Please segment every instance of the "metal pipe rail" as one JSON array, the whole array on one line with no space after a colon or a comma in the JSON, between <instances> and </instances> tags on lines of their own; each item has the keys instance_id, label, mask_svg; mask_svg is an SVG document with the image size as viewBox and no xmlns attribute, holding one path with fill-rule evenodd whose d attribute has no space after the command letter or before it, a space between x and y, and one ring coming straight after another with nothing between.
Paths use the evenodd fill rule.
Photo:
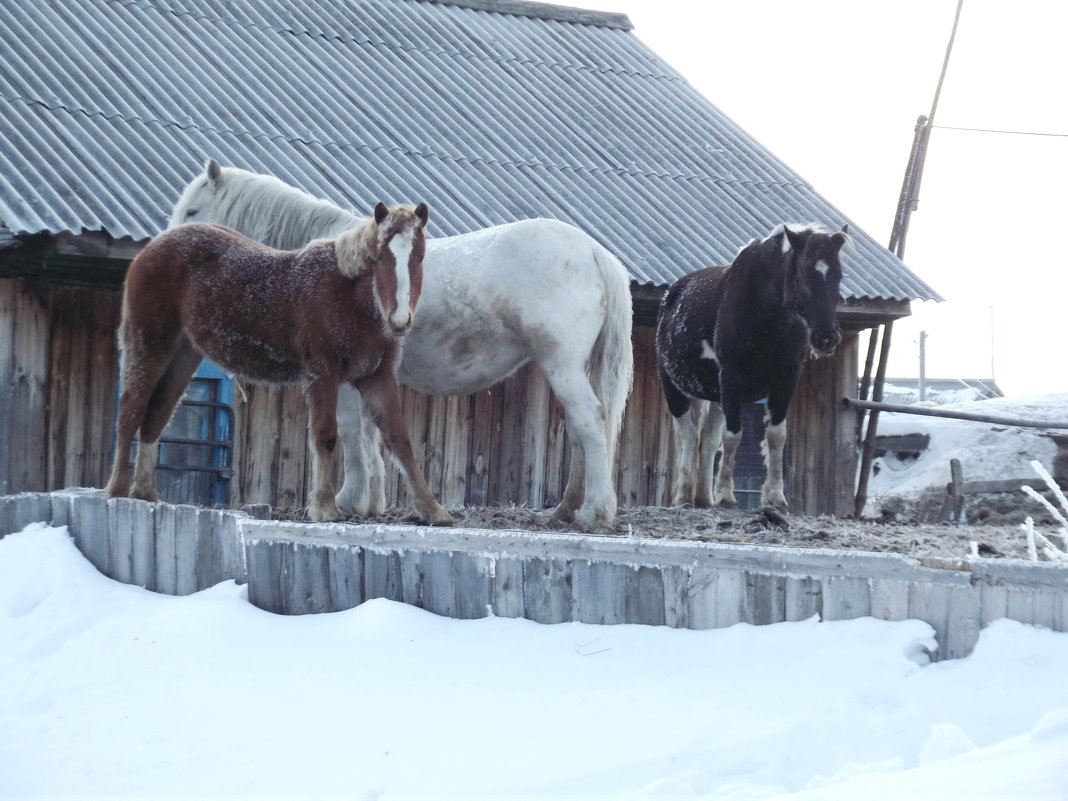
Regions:
<instances>
[{"instance_id":1,"label":"metal pipe rail","mask_svg":"<svg viewBox=\"0 0 1068 801\"><path fill-rule=\"evenodd\" d=\"M946 418L1003 425L1032 428L1068 430L1068 422L1058 421L1037 421L966 412L952 411L939 408L893 404L843 397L841 401L842 408L846 410L853 408L870 409L880 411Z\"/></svg>"}]
</instances>

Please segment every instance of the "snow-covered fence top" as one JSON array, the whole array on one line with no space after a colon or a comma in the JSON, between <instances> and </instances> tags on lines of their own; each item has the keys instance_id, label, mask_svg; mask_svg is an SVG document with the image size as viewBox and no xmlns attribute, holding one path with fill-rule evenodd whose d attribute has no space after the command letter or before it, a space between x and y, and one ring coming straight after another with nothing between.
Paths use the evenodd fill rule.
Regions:
<instances>
[{"instance_id":1,"label":"snow-covered fence top","mask_svg":"<svg viewBox=\"0 0 1068 801\"><path fill-rule=\"evenodd\" d=\"M291 615L348 609L370 598L385 597L453 617L523 617L540 622L637 623L698 629L805 619L817 614L825 621L870 616L889 620L917 618L935 627L940 645L935 659L962 657L971 651L983 626L1002 617L1068 631L1068 566L1012 560L916 560L899 555L562 534L374 525L306 524L254 519L242 513L107 498L97 490L71 490L47 494L26 494L0 498L0 536L39 521L67 526L79 548L102 572L116 579L168 594L188 594L228 578L247 583L250 602L269 611Z\"/></svg>"}]
</instances>

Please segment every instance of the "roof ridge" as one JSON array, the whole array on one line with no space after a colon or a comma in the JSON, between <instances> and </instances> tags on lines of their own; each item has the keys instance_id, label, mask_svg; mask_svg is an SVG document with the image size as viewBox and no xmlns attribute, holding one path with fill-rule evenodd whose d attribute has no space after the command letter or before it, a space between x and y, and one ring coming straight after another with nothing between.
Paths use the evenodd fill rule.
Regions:
<instances>
[{"instance_id":1,"label":"roof ridge","mask_svg":"<svg viewBox=\"0 0 1068 801\"><path fill-rule=\"evenodd\" d=\"M633 30L633 25L625 13L596 11L576 7L526 0L414 0L418 2L425 2L504 14L626 30Z\"/></svg>"},{"instance_id":2,"label":"roof ridge","mask_svg":"<svg viewBox=\"0 0 1068 801\"><path fill-rule=\"evenodd\" d=\"M649 69L638 70L596 65L579 65L542 58L509 56L497 57L469 50L436 46L416 46L387 40L361 32L332 32L312 30L305 26L286 24L261 24L226 15L217 11L210 13L157 4L151 0L104 0L110 4L116 4L126 7L148 7L160 13L260 30L267 30L330 40L371 45L402 53L415 52L448 56L494 63L554 67L582 72L642 77L686 84L686 80L680 75L667 72L657 73ZM594 25L628 31L634 29L625 15L613 12L600 12L527 0L411 0L418 3L452 6L535 18ZM607 17L609 21L591 22L587 17ZM622 24L612 24L612 18L622 18Z\"/></svg>"}]
</instances>

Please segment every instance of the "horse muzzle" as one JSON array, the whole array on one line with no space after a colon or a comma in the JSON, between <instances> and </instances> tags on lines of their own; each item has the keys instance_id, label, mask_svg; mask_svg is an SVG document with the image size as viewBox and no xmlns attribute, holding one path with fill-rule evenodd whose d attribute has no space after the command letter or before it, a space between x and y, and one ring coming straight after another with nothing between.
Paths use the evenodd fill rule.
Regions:
<instances>
[{"instance_id":1,"label":"horse muzzle","mask_svg":"<svg viewBox=\"0 0 1068 801\"><path fill-rule=\"evenodd\" d=\"M814 332L810 338L810 343L812 348L818 355L825 356L830 355L834 352L841 340L841 336L839 330L835 330L829 333L820 333Z\"/></svg>"},{"instance_id":2,"label":"horse muzzle","mask_svg":"<svg viewBox=\"0 0 1068 801\"><path fill-rule=\"evenodd\" d=\"M409 333L414 323L414 314L408 314L403 317L399 315L390 315L387 325L390 333L396 337L403 337Z\"/></svg>"}]
</instances>

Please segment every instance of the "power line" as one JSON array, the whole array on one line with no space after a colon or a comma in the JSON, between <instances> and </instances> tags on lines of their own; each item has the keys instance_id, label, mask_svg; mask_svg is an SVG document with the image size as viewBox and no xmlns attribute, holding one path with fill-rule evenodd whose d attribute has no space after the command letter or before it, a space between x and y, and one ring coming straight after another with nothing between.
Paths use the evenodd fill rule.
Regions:
<instances>
[{"instance_id":1,"label":"power line","mask_svg":"<svg viewBox=\"0 0 1068 801\"><path fill-rule=\"evenodd\" d=\"M1068 138L1068 133L1059 133L1028 131L1023 131L956 126L938 125L931 125L930 127L941 129L961 131L991 133L1013 135L1038 136Z\"/></svg>"}]
</instances>

